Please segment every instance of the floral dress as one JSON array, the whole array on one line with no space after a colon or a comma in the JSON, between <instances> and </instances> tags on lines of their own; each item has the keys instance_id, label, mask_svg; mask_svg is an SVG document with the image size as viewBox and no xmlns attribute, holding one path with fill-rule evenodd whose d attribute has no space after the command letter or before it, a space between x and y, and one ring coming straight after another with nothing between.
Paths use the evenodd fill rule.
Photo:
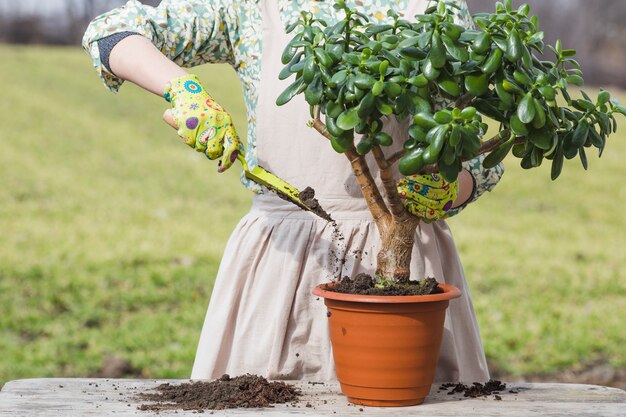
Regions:
<instances>
[{"instance_id":1,"label":"floral dress","mask_svg":"<svg viewBox=\"0 0 626 417\"><path fill-rule=\"evenodd\" d=\"M280 200L244 179L244 184L255 192L252 210L240 221L228 242L212 294L192 373L192 378L215 378L224 373L235 375L248 372L275 378L331 380L335 377L323 304L309 294L314 286L335 277L373 271L380 242L377 231L344 156L337 154L307 125L308 107L302 100L277 109L274 103L276 97L290 81L279 81L280 53L289 39L284 29L299 16L300 10L308 10L330 21L340 19L330 1L298 0L163 0L156 9L132 0L122 7L97 17L86 30L83 45L92 58L97 72L110 90L117 91L123 82L103 65L99 43L113 34L127 32L143 35L178 65L187 67L216 62L232 64L243 84L248 123L248 146L246 157L250 166L261 165L297 187L313 186L322 204L337 221L341 240L329 224ZM414 280L430 276L459 287L465 296L452 302L448 311L437 376L440 381L466 381L487 380L488 373L470 295L452 237L444 220L418 227L411 269ZM422 12L427 6L427 0L347 0L378 21L385 20L388 7L408 16ZM481 157L464 164L474 179L473 201L496 185L503 172L502 166L487 170L481 167ZM465 1L457 1L461 8L457 19L467 25L471 22ZM390 124L384 128L396 136L406 135L406 126Z\"/></svg>"}]
</instances>

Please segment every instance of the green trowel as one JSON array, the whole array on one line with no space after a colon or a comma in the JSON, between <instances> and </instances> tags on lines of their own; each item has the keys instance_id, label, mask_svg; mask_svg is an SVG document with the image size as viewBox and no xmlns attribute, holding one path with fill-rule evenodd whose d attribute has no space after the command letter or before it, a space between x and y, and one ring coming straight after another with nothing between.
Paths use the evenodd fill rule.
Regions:
<instances>
[{"instance_id":1,"label":"green trowel","mask_svg":"<svg viewBox=\"0 0 626 417\"><path fill-rule=\"evenodd\" d=\"M295 187L259 166L249 169L248 165L243 154L240 153L237 158L241 163L243 167L245 177L260 185L264 186L276 193L279 197L296 205L304 210L309 211L327 220L331 218L321 208L317 202L312 197L302 201L300 197L301 192ZM163 115L163 120L175 129L179 129L178 128L169 109Z\"/></svg>"}]
</instances>

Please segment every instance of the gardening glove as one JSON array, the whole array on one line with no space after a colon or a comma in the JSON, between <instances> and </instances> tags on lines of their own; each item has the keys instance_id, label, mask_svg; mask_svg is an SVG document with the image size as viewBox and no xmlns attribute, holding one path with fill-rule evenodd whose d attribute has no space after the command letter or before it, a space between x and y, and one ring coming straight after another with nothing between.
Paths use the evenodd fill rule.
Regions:
<instances>
[{"instance_id":1,"label":"gardening glove","mask_svg":"<svg viewBox=\"0 0 626 417\"><path fill-rule=\"evenodd\" d=\"M447 212L451 209L458 193L458 180L451 183L445 181L439 174L429 174L427 175L414 175L402 178L397 185L398 192L403 200L403 204L410 213L422 219L427 223L432 222L445 217Z\"/></svg>"},{"instance_id":2,"label":"gardening glove","mask_svg":"<svg viewBox=\"0 0 626 417\"><path fill-rule=\"evenodd\" d=\"M231 116L214 100L210 96L201 85L197 76L189 74L172 80L167 84L164 93L164 98L172 104L172 114L174 121L178 127L178 135L191 147L199 152L203 152L209 159L214 160L220 158L218 165L218 172L223 172L231 166L240 154L244 154L244 149L234 127Z\"/></svg>"}]
</instances>

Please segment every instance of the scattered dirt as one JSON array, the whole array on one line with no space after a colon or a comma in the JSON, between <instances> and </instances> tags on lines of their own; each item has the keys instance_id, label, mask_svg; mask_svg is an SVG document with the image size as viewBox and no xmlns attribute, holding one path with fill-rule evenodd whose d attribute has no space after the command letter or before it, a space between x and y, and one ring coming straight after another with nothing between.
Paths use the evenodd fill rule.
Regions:
<instances>
[{"instance_id":1,"label":"scattered dirt","mask_svg":"<svg viewBox=\"0 0 626 417\"><path fill-rule=\"evenodd\" d=\"M329 222L332 229L331 238L331 243L329 249L329 260L332 277L331 280L339 280L342 272L347 261L347 242L337 223L331 216L331 215L322 208L319 202L315 197L315 190L310 187L306 187L298 196L304 207L303 208L307 209L318 216ZM363 255L368 253L358 249L351 251L351 255L357 263L362 260ZM279 197L290 201L295 204L286 194L281 196L279 192Z\"/></svg>"},{"instance_id":2,"label":"scattered dirt","mask_svg":"<svg viewBox=\"0 0 626 417\"><path fill-rule=\"evenodd\" d=\"M268 382L264 377L247 374L232 378L228 375L223 375L219 380L193 382L174 385L169 383L160 385L154 389L158 392L140 393L137 398L151 403L138 406L138 410L149 411L176 410L195 410L200 412L204 410L219 410L231 408L255 408L268 407L274 404L289 403L296 403L301 393L298 389L283 382Z\"/></svg>"},{"instance_id":3,"label":"scattered dirt","mask_svg":"<svg viewBox=\"0 0 626 417\"><path fill-rule=\"evenodd\" d=\"M329 247L329 260L332 276L331 280L339 280L346 261L346 253L347 247L345 237L338 227L337 223L333 221L330 225L332 226L331 243Z\"/></svg>"},{"instance_id":4,"label":"scattered dirt","mask_svg":"<svg viewBox=\"0 0 626 417\"><path fill-rule=\"evenodd\" d=\"M330 222L334 222L330 215L322 208L317 199L315 199L315 191L311 187L307 187L302 191L300 192L299 197L303 204L310 209L313 213L322 218Z\"/></svg>"},{"instance_id":5,"label":"scattered dirt","mask_svg":"<svg viewBox=\"0 0 626 417\"><path fill-rule=\"evenodd\" d=\"M501 400L502 398L499 394L506 389L506 384L505 384L498 380L491 380L485 383L474 382L470 386L460 383L448 383L442 384L439 388L440 391L447 391L447 395L461 394L465 397L474 398L483 397L487 397L493 394L494 396L494 400ZM517 392L509 391L513 394Z\"/></svg>"},{"instance_id":6,"label":"scattered dirt","mask_svg":"<svg viewBox=\"0 0 626 417\"><path fill-rule=\"evenodd\" d=\"M340 280L334 288L327 288L328 290L336 292L348 294L371 295L397 296L418 295L424 295L441 293L442 291L438 286L438 282L433 278L428 278L418 281L407 281L394 283L380 287L376 287L376 281L369 275L362 273L352 279L346 276Z\"/></svg>"},{"instance_id":7,"label":"scattered dirt","mask_svg":"<svg viewBox=\"0 0 626 417\"><path fill-rule=\"evenodd\" d=\"M138 377L142 375L141 370L133 367L129 361L123 358L113 355L109 355L104 358L100 369L92 374L91 377L102 378L115 378L134 377Z\"/></svg>"},{"instance_id":8,"label":"scattered dirt","mask_svg":"<svg viewBox=\"0 0 626 417\"><path fill-rule=\"evenodd\" d=\"M275 189L270 189L276 193L278 197L284 200L296 205L305 210L309 211L330 223L332 230L331 242L329 255L332 272L334 276L332 279L339 279L341 272L346 261L345 254L346 250L345 237L341 232L335 220L332 219L331 215L322 208L319 202L315 197L315 190L311 187L307 187L296 196L291 193L288 189L283 190ZM301 204L294 200L295 197L300 200ZM360 259L361 252L355 253Z\"/></svg>"}]
</instances>

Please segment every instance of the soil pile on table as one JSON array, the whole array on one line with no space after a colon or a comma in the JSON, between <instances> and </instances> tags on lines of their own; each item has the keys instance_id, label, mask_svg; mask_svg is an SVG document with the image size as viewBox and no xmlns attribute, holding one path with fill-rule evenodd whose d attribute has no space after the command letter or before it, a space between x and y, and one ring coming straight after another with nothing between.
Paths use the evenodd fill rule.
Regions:
<instances>
[{"instance_id":1,"label":"soil pile on table","mask_svg":"<svg viewBox=\"0 0 626 417\"><path fill-rule=\"evenodd\" d=\"M348 294L391 296L400 296L423 295L437 294L443 292L438 286L438 282L433 278L428 278L418 281L413 281L407 280L399 282L388 283L384 285L378 285L376 281L369 275L362 273L352 279L346 276L336 283L334 287L327 287L326 289L331 291Z\"/></svg>"},{"instance_id":2,"label":"soil pile on table","mask_svg":"<svg viewBox=\"0 0 626 417\"><path fill-rule=\"evenodd\" d=\"M168 383L155 387L156 393L141 393L136 397L141 400L155 402L148 404L143 404L137 409L147 411L176 410L219 410L231 408L257 408L268 407L274 404L289 403L297 402L300 391L296 388L283 382L270 382L259 376L248 374L232 378L224 374L220 379L213 381L200 381L174 385Z\"/></svg>"},{"instance_id":3,"label":"soil pile on table","mask_svg":"<svg viewBox=\"0 0 626 417\"><path fill-rule=\"evenodd\" d=\"M505 384L498 380L489 380L488 382L484 383L475 382L470 386L460 383L450 383L442 384L439 388L439 390L446 391L449 396L457 393L462 393L464 397L474 398L491 396L493 394L495 400L501 400L500 393L506 389L506 384Z\"/></svg>"}]
</instances>

